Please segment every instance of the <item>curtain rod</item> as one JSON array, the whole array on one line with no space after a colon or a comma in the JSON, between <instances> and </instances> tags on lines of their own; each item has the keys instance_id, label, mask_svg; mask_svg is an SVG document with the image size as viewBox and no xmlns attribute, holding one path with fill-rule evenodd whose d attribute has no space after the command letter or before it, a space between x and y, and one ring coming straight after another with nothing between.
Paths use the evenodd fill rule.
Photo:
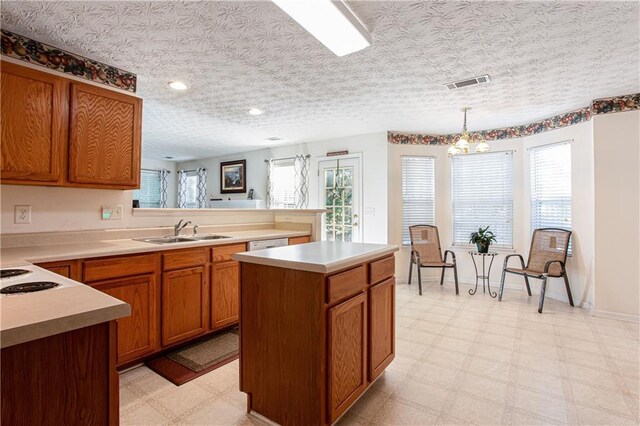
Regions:
<instances>
[{"instance_id":1,"label":"curtain rod","mask_svg":"<svg viewBox=\"0 0 640 426\"><path fill-rule=\"evenodd\" d=\"M273 159L265 159L264 162L267 163L270 161L274 161L291 160L296 158L299 156L295 156L293 157L289 157ZM309 154L302 156L305 158L309 158L312 156Z\"/></svg>"},{"instance_id":2,"label":"curtain rod","mask_svg":"<svg viewBox=\"0 0 640 426\"><path fill-rule=\"evenodd\" d=\"M171 173L171 171L166 169L155 169L141 168L141 171L148 171L157 172L164 171L168 173Z\"/></svg>"}]
</instances>

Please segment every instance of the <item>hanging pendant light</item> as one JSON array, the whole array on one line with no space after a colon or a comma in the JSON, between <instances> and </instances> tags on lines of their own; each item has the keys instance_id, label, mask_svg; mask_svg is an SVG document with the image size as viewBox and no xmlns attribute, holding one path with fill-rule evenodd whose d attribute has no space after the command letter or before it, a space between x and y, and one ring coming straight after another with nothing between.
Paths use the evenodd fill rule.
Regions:
<instances>
[{"instance_id":1,"label":"hanging pendant light","mask_svg":"<svg viewBox=\"0 0 640 426\"><path fill-rule=\"evenodd\" d=\"M469 153L469 147L472 140L467 130L467 111L471 109L470 107L464 107L460 110L464 113L463 130L458 140L449 148L447 152L451 156L459 154L465 154ZM490 151L490 147L485 140L481 140L475 148L475 152L478 153L486 152Z\"/></svg>"}]
</instances>

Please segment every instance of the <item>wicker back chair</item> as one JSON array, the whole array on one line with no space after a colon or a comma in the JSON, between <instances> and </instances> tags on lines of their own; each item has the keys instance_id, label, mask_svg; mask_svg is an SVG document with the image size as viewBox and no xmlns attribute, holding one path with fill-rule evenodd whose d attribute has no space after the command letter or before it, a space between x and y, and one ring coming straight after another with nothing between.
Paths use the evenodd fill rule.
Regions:
<instances>
[{"instance_id":1,"label":"wicker back chair","mask_svg":"<svg viewBox=\"0 0 640 426\"><path fill-rule=\"evenodd\" d=\"M409 232L411 240L411 252L408 284L411 286L413 265L417 266L419 290L419 294L422 296L421 268L442 268L441 280L440 284L443 285L445 269L453 267L456 293L459 294L458 283L456 260L455 254L450 250L446 250L443 259L440 243L438 229L436 226L428 225L415 225L409 227ZM450 254L452 258L452 262L447 262L447 256Z\"/></svg>"},{"instance_id":2,"label":"wicker back chair","mask_svg":"<svg viewBox=\"0 0 640 426\"><path fill-rule=\"evenodd\" d=\"M563 277L570 305L574 306L573 300L565 267L570 239L572 232L567 230L555 228L544 228L534 230L528 260L526 266L522 256L518 254L512 254L505 257L499 295L499 300L502 300L506 272L524 276L527 291L530 297L531 293L528 277L542 279L541 294L539 304L538 312L542 314L547 281L549 277ZM512 268L508 267L508 260L512 257L520 258L521 268Z\"/></svg>"}]
</instances>

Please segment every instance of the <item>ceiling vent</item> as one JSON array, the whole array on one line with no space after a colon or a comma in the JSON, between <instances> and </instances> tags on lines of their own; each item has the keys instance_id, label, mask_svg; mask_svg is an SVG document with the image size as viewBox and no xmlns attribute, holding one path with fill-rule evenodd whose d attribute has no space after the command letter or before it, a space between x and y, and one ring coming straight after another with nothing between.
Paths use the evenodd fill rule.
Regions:
<instances>
[{"instance_id":1,"label":"ceiling vent","mask_svg":"<svg viewBox=\"0 0 640 426\"><path fill-rule=\"evenodd\" d=\"M481 75L483 76L476 77L469 79L451 83L444 84L448 89L452 90L475 85L486 83L490 81L489 75Z\"/></svg>"},{"instance_id":2,"label":"ceiling vent","mask_svg":"<svg viewBox=\"0 0 640 426\"><path fill-rule=\"evenodd\" d=\"M272 137L266 138L266 140L273 141L279 141L283 140L282 138L278 137L274 137L276 136Z\"/></svg>"}]
</instances>

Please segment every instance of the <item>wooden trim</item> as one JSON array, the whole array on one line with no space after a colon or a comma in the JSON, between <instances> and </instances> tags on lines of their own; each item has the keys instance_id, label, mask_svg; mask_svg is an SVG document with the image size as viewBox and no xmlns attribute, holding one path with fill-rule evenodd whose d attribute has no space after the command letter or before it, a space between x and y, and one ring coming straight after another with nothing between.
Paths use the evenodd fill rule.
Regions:
<instances>
[{"instance_id":1,"label":"wooden trim","mask_svg":"<svg viewBox=\"0 0 640 426\"><path fill-rule=\"evenodd\" d=\"M133 255L99 258L82 261L82 281L87 283L95 281L99 281L123 277L146 274L155 272L156 260L156 253L150 253L152 254Z\"/></svg>"}]
</instances>

